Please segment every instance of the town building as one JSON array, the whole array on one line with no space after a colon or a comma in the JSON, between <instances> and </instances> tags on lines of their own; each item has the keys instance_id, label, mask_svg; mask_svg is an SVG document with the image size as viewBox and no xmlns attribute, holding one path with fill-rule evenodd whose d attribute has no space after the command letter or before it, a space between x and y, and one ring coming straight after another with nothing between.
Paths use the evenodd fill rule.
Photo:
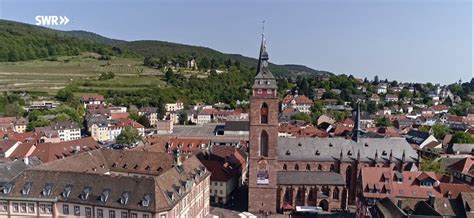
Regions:
<instances>
[{"instance_id":1,"label":"town building","mask_svg":"<svg viewBox=\"0 0 474 218\"><path fill-rule=\"evenodd\" d=\"M313 101L307 97L303 95L298 95L297 93L294 95L288 95L283 98L281 105L281 109L282 111L286 109L287 108L293 108L295 111L309 114L313 105Z\"/></svg>"},{"instance_id":2,"label":"town building","mask_svg":"<svg viewBox=\"0 0 474 218\"><path fill-rule=\"evenodd\" d=\"M179 151L174 155L170 154L134 151L124 151L101 149L41 165L34 169L26 170L11 181L2 185L2 195L0 195L0 216L5 217L100 217L145 218L186 217L205 217L209 212L209 186L210 174L195 156L185 159L180 156Z\"/></svg>"},{"instance_id":3,"label":"town building","mask_svg":"<svg viewBox=\"0 0 474 218\"><path fill-rule=\"evenodd\" d=\"M149 121L151 126L155 127L157 124L158 120L162 120L159 118L158 117L157 108L155 107L144 107L139 109L138 114L140 116L145 116Z\"/></svg>"},{"instance_id":4,"label":"town building","mask_svg":"<svg viewBox=\"0 0 474 218\"><path fill-rule=\"evenodd\" d=\"M105 100L104 96L100 95L83 95L80 100L84 107L84 108L88 108L90 107L94 108L98 106L105 106Z\"/></svg>"},{"instance_id":5,"label":"town building","mask_svg":"<svg viewBox=\"0 0 474 218\"><path fill-rule=\"evenodd\" d=\"M184 109L184 105L183 102L179 101L178 101L174 103L166 103L165 106L166 112L174 112L179 111Z\"/></svg>"},{"instance_id":6,"label":"town building","mask_svg":"<svg viewBox=\"0 0 474 218\"><path fill-rule=\"evenodd\" d=\"M395 199L401 204L405 201L410 201L414 199L423 200L427 200L431 197L453 199L457 198L462 192L471 192L469 185L458 183L451 183L449 177L441 174L437 174L433 172L405 171L395 170L390 166L385 167L366 167L361 170L361 175L359 178L357 190L357 206L358 210L357 217L367 217L370 213L371 208L379 201L387 197Z\"/></svg>"}]
</instances>

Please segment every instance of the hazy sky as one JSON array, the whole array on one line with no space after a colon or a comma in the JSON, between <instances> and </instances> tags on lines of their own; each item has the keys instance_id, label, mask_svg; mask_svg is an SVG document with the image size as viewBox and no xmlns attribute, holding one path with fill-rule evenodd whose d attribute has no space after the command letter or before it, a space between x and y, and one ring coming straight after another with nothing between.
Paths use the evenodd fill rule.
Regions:
<instances>
[{"instance_id":1,"label":"hazy sky","mask_svg":"<svg viewBox=\"0 0 474 218\"><path fill-rule=\"evenodd\" d=\"M154 39L210 47L226 53L236 53L256 57L258 53L261 30L261 21L266 20L265 29L271 61L280 64L288 63L303 64L316 69L348 74L371 79L377 74L382 79L386 78L407 81L420 82L451 83L461 78L467 82L473 75L472 65L473 59L473 21L472 12L473 6L471 0L327 0L275 1L225 0L171 1L141 0L118 1L52 0L0 0L0 18L34 24L36 15L66 15L71 21L67 26L53 28L68 30L82 30L91 31L108 37L129 40Z\"/></svg>"}]
</instances>

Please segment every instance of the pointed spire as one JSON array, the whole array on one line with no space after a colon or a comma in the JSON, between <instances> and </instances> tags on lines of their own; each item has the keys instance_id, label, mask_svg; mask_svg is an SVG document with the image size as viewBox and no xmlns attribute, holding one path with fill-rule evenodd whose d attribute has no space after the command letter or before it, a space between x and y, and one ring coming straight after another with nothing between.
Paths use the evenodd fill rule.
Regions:
<instances>
[{"instance_id":1,"label":"pointed spire","mask_svg":"<svg viewBox=\"0 0 474 218\"><path fill-rule=\"evenodd\" d=\"M354 120L354 124L352 136L352 141L353 139L356 143L357 142L359 141L360 127L360 103L361 102L357 101L356 112Z\"/></svg>"},{"instance_id":2,"label":"pointed spire","mask_svg":"<svg viewBox=\"0 0 474 218\"><path fill-rule=\"evenodd\" d=\"M405 150L404 148L402 155L402 160L401 160L403 164L405 161Z\"/></svg>"},{"instance_id":3,"label":"pointed spire","mask_svg":"<svg viewBox=\"0 0 474 218\"><path fill-rule=\"evenodd\" d=\"M256 74L254 84L252 88L255 90L256 89L277 89L276 80L275 78L268 68L269 63L268 62L269 58L268 53L266 49L266 41L264 33L262 33L262 38L259 56L257 66Z\"/></svg>"},{"instance_id":4,"label":"pointed spire","mask_svg":"<svg viewBox=\"0 0 474 218\"><path fill-rule=\"evenodd\" d=\"M257 70L256 74L258 74L260 71L262 67L262 58L264 51L266 54L266 45L264 33L262 32L261 46L260 48L258 61L257 65L257 69L255 70ZM267 53L267 57L268 59L268 55Z\"/></svg>"}]
</instances>

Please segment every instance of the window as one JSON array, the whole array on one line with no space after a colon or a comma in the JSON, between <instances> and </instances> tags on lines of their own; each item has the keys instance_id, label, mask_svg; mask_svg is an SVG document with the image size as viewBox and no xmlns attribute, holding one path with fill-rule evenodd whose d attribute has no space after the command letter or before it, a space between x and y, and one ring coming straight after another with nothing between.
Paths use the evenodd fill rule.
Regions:
<instances>
[{"instance_id":1,"label":"window","mask_svg":"<svg viewBox=\"0 0 474 218\"><path fill-rule=\"evenodd\" d=\"M338 200L339 198L339 189L336 187L333 191L333 199L334 199Z\"/></svg>"},{"instance_id":2,"label":"window","mask_svg":"<svg viewBox=\"0 0 474 218\"><path fill-rule=\"evenodd\" d=\"M20 204L16 203L11 204L13 205L13 212L19 212L19 205Z\"/></svg>"},{"instance_id":3,"label":"window","mask_svg":"<svg viewBox=\"0 0 474 218\"><path fill-rule=\"evenodd\" d=\"M137 218L137 213L131 213L131 218Z\"/></svg>"},{"instance_id":4,"label":"window","mask_svg":"<svg viewBox=\"0 0 474 218\"><path fill-rule=\"evenodd\" d=\"M46 205L45 204L41 204L39 205L40 209L40 213L46 213Z\"/></svg>"},{"instance_id":5,"label":"window","mask_svg":"<svg viewBox=\"0 0 474 218\"><path fill-rule=\"evenodd\" d=\"M262 94L262 89L258 89L257 93L260 94Z\"/></svg>"},{"instance_id":6,"label":"window","mask_svg":"<svg viewBox=\"0 0 474 218\"><path fill-rule=\"evenodd\" d=\"M285 163L283 166L283 170L287 170L287 165Z\"/></svg>"},{"instance_id":7,"label":"window","mask_svg":"<svg viewBox=\"0 0 474 218\"><path fill-rule=\"evenodd\" d=\"M50 204L46 205L46 212L47 214L51 214L52 212L52 206L53 205Z\"/></svg>"},{"instance_id":8,"label":"window","mask_svg":"<svg viewBox=\"0 0 474 218\"><path fill-rule=\"evenodd\" d=\"M7 202L0 202L0 211L7 211L8 207Z\"/></svg>"},{"instance_id":9,"label":"window","mask_svg":"<svg viewBox=\"0 0 474 218\"><path fill-rule=\"evenodd\" d=\"M28 203L28 213L35 213L35 204L33 203Z\"/></svg>"},{"instance_id":10,"label":"window","mask_svg":"<svg viewBox=\"0 0 474 218\"><path fill-rule=\"evenodd\" d=\"M268 122L268 105L265 103L263 103L261 107L260 113L261 117L261 124L267 124Z\"/></svg>"},{"instance_id":11,"label":"window","mask_svg":"<svg viewBox=\"0 0 474 218\"><path fill-rule=\"evenodd\" d=\"M308 171L312 170L310 168L310 164L307 164L306 166L306 170Z\"/></svg>"},{"instance_id":12,"label":"window","mask_svg":"<svg viewBox=\"0 0 474 218\"><path fill-rule=\"evenodd\" d=\"M97 209L97 218L103 218L103 209Z\"/></svg>"},{"instance_id":13,"label":"window","mask_svg":"<svg viewBox=\"0 0 474 218\"><path fill-rule=\"evenodd\" d=\"M128 218L128 212L121 212L121 218Z\"/></svg>"},{"instance_id":14,"label":"window","mask_svg":"<svg viewBox=\"0 0 474 218\"><path fill-rule=\"evenodd\" d=\"M272 89L267 89L267 94L272 94Z\"/></svg>"},{"instance_id":15,"label":"window","mask_svg":"<svg viewBox=\"0 0 474 218\"><path fill-rule=\"evenodd\" d=\"M86 218L91 218L92 216L92 211L90 207L86 207L85 210Z\"/></svg>"},{"instance_id":16,"label":"window","mask_svg":"<svg viewBox=\"0 0 474 218\"><path fill-rule=\"evenodd\" d=\"M110 210L109 213L109 218L115 218L115 211L114 210Z\"/></svg>"},{"instance_id":17,"label":"window","mask_svg":"<svg viewBox=\"0 0 474 218\"><path fill-rule=\"evenodd\" d=\"M266 131L262 131L260 138L260 156L268 157L268 142L269 138L267 133Z\"/></svg>"},{"instance_id":18,"label":"window","mask_svg":"<svg viewBox=\"0 0 474 218\"><path fill-rule=\"evenodd\" d=\"M80 216L80 207L78 206L74 206L74 215L79 216Z\"/></svg>"},{"instance_id":19,"label":"window","mask_svg":"<svg viewBox=\"0 0 474 218\"><path fill-rule=\"evenodd\" d=\"M162 214L161 216L160 214L160 218L166 218L166 214ZM143 213L143 217L141 218L149 218L148 215L144 214ZM147 217L144 216L146 215Z\"/></svg>"},{"instance_id":20,"label":"window","mask_svg":"<svg viewBox=\"0 0 474 218\"><path fill-rule=\"evenodd\" d=\"M299 169L299 165L297 164L295 164L294 168L297 172Z\"/></svg>"},{"instance_id":21,"label":"window","mask_svg":"<svg viewBox=\"0 0 474 218\"><path fill-rule=\"evenodd\" d=\"M317 168L320 172L322 169L322 165L320 163Z\"/></svg>"},{"instance_id":22,"label":"window","mask_svg":"<svg viewBox=\"0 0 474 218\"><path fill-rule=\"evenodd\" d=\"M20 212L22 213L26 213L27 206L26 203L20 203Z\"/></svg>"},{"instance_id":23,"label":"window","mask_svg":"<svg viewBox=\"0 0 474 218\"><path fill-rule=\"evenodd\" d=\"M69 205L65 204L63 204L63 214L69 214Z\"/></svg>"}]
</instances>

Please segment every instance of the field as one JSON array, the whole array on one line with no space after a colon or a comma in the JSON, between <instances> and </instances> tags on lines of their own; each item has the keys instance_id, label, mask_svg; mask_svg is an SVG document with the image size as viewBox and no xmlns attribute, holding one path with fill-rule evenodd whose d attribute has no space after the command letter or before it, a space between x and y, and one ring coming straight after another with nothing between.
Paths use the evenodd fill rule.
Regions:
<instances>
[{"instance_id":1,"label":"field","mask_svg":"<svg viewBox=\"0 0 474 218\"><path fill-rule=\"evenodd\" d=\"M162 80L162 73L157 70L141 66L142 59L120 58L113 57L113 60L98 60L95 54L84 54L80 56L72 56L63 57L53 60L39 60L20 62L0 62L0 91L33 91L46 92L49 94L54 94L60 89L73 82L79 85L79 89L84 89L84 92L92 92L97 90L110 89L137 89L152 86L161 86L166 84ZM112 72L116 75L114 79L101 81L98 78L100 74L107 72Z\"/></svg>"}]
</instances>

